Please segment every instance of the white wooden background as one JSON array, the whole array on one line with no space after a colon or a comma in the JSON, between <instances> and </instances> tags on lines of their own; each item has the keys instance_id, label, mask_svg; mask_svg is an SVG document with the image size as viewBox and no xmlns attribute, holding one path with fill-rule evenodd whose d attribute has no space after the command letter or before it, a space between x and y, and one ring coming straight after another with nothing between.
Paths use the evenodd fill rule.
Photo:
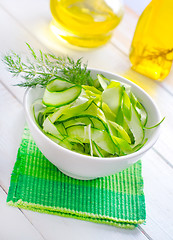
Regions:
<instances>
[{"instance_id":1,"label":"white wooden background","mask_svg":"<svg viewBox=\"0 0 173 240\"><path fill-rule=\"evenodd\" d=\"M125 230L105 225L33 212L6 206L6 199L10 181L10 175L15 161L17 150L19 146L25 120L24 119L22 103L24 89L12 86L21 79L12 79L3 64L0 60L0 240L22 239L29 240L49 240L62 239L66 240L70 239L79 240L81 239L108 240L118 239L129 240L135 239L142 240L152 239L157 240L167 240L173 239L173 70L164 82L159 83L134 72L130 68L128 53L138 16L137 14L127 7L125 9L125 15L121 23L114 32L114 36L108 44L97 49L93 49L86 51L68 47L59 42L50 31L48 26L51 19L49 7L49 0L0 0L0 52L1 56L6 53L11 49L24 55L27 51L25 42L30 43L32 47L46 51L51 51L58 55L68 55L76 59L82 56L89 63L89 67L98 68L122 75L133 81L145 89L155 100L159 107L162 114L166 119L162 125L162 132L160 138L152 150L149 151L143 158L143 173L145 188L147 219L146 224L142 224L133 230Z\"/></svg>"}]
</instances>

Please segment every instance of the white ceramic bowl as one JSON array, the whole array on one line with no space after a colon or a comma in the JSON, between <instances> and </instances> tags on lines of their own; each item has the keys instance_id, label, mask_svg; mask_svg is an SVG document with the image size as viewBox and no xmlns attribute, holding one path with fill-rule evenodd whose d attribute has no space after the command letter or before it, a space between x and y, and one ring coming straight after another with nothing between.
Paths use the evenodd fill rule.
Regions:
<instances>
[{"instance_id":1,"label":"white ceramic bowl","mask_svg":"<svg viewBox=\"0 0 173 240\"><path fill-rule=\"evenodd\" d=\"M119 157L103 158L93 157L84 155L71 151L60 146L47 137L39 128L35 122L31 108L32 103L37 99L43 96L44 89L36 87L36 88L28 89L25 94L24 99L24 105L25 113L28 125L32 135L38 147L48 160L58 167L58 169L67 175L78 179L87 180L105 176L113 174L118 172L128 167L137 161L151 148L158 138L159 134L160 126L151 130L147 130L145 135L148 139L147 143L138 151L134 153L124 156ZM157 107L149 95L142 89L138 86L132 82L120 76L100 70L90 69L93 77L95 77L99 73L110 79L114 79L130 85L133 92L146 109L148 113L148 119L147 126L152 126L159 122L161 118L159 111Z\"/></svg>"}]
</instances>

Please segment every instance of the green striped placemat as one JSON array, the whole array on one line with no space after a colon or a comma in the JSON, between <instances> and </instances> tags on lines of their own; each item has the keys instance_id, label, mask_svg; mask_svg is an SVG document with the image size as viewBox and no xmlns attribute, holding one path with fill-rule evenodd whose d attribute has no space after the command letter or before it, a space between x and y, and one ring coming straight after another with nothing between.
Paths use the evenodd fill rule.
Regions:
<instances>
[{"instance_id":1,"label":"green striped placemat","mask_svg":"<svg viewBox=\"0 0 173 240\"><path fill-rule=\"evenodd\" d=\"M141 160L127 169L117 174L105 177L87 181L74 179L67 176L62 173L51 163L44 157L37 147L29 132L28 128L25 128L21 145L19 149L16 162L12 173L10 186L7 199L7 204L13 206L27 209L39 212L52 214L100 223L108 224L124 228L132 228L145 221L146 214L145 209L145 200L143 190L143 181L141 173Z\"/></svg>"}]
</instances>

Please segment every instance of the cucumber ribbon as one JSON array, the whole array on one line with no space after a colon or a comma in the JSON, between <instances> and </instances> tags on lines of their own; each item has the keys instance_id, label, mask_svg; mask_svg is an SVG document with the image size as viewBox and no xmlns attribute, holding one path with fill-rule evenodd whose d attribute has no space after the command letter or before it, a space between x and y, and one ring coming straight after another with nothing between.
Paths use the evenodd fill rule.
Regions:
<instances>
[{"instance_id":1,"label":"cucumber ribbon","mask_svg":"<svg viewBox=\"0 0 173 240\"><path fill-rule=\"evenodd\" d=\"M33 105L34 115L37 123L44 133L53 141L63 147L82 154L99 157L110 157L127 155L139 150L146 142L145 132L148 116L144 106L143 106L132 92L130 86L121 82L114 80L105 78L104 76L98 74L97 78L95 81L95 86L82 86L68 83L62 79L55 79L47 85L42 100L37 100ZM156 127L161 123L159 123L152 127Z\"/></svg>"}]
</instances>

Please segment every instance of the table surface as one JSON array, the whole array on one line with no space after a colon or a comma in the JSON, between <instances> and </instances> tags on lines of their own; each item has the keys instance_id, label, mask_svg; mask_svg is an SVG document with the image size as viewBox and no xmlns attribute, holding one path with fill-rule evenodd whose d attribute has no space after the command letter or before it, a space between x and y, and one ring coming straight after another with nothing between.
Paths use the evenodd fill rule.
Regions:
<instances>
[{"instance_id":1,"label":"table surface","mask_svg":"<svg viewBox=\"0 0 173 240\"><path fill-rule=\"evenodd\" d=\"M51 51L58 55L68 55L76 59L82 56L88 63L89 67L101 69L122 75L133 81L147 91L156 102L162 114L166 119L162 125L162 130L160 138L153 148L143 157L143 166L144 188L146 199L146 205L147 217L146 224L142 224L133 230L128 230L120 229L110 226L45 214L36 213L31 211L10 207L6 205L7 194L10 182L10 177L16 157L25 121L22 104L24 89L12 86L22 79L12 79L12 77L0 60L0 240L18 239L33 240L76 239L93 239L97 240L110 239L122 239L126 240L137 239L139 240L152 239L164 240L173 239L173 139L173 70L165 81L161 83L154 81L135 72L130 69L130 63L128 57L128 52L138 17L130 8L125 7L125 14L122 22L116 29L110 42L104 46L96 49L87 50L80 50L60 43L50 31L49 26L51 18L48 0L15 0L0 0L0 55L5 54L11 49L21 54L25 54L28 51L24 42L30 43L32 47L46 51Z\"/></svg>"}]
</instances>

